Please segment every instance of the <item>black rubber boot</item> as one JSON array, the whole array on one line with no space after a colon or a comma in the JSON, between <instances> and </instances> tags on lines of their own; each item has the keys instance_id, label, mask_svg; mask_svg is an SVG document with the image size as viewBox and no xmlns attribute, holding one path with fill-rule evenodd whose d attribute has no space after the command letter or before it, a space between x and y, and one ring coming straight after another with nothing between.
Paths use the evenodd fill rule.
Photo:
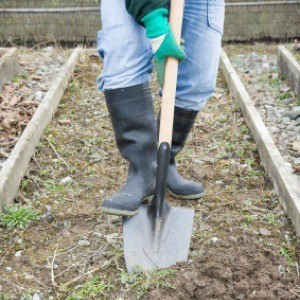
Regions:
<instances>
[{"instance_id":1,"label":"black rubber boot","mask_svg":"<svg viewBox=\"0 0 300 300\"><path fill-rule=\"evenodd\" d=\"M175 158L178 153L182 150L184 146L188 136L194 124L198 112L196 111L183 109L175 106L173 131L171 153L171 157L170 164L168 172L167 181L167 189L170 194L174 197L178 199L191 200L198 199L205 196L205 191L202 184L187 180L182 177L178 172ZM158 129L160 125L160 114L159 112L157 123Z\"/></svg>"},{"instance_id":2,"label":"black rubber boot","mask_svg":"<svg viewBox=\"0 0 300 300\"><path fill-rule=\"evenodd\" d=\"M130 162L126 185L114 195L110 197L103 202L101 210L106 213L124 216L132 216L138 214L139 206L146 200L152 200L155 189L155 178L157 159L157 133L153 108L153 104L150 90L147 84L143 84L137 86L108 91L105 92L106 102L114 130L116 142L122 156Z\"/></svg>"}]
</instances>

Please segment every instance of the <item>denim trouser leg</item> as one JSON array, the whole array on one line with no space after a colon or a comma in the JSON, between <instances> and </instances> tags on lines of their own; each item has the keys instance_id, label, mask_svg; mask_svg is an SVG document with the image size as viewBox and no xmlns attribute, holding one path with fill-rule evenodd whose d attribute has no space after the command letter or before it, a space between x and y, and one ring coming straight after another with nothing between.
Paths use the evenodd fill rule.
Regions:
<instances>
[{"instance_id":1,"label":"denim trouser leg","mask_svg":"<svg viewBox=\"0 0 300 300\"><path fill-rule=\"evenodd\" d=\"M146 31L142 26L138 25L132 16L127 13L125 5L125 0L101 0L101 13L102 29L98 34L98 51L103 60L103 69L98 79L98 89L102 91L134 86L140 84L148 82L153 68L152 60L153 54L150 42L146 37Z\"/></svg>"},{"instance_id":2,"label":"denim trouser leg","mask_svg":"<svg viewBox=\"0 0 300 300\"><path fill-rule=\"evenodd\" d=\"M176 106L187 109L196 110L200 110L204 105L206 101L213 93L215 88L223 28L224 18L224 0L186 0L184 14L182 36L185 41L185 48L188 58L179 64L179 69L176 98ZM149 41L145 36L145 31L143 27L137 24L133 18L127 13L124 0L102 0L101 13L102 11L102 29L99 33L98 38L98 50L100 55L103 59L103 70L98 80L98 87L100 91L133 86L149 81L152 70L152 59L153 55Z\"/></svg>"}]
</instances>

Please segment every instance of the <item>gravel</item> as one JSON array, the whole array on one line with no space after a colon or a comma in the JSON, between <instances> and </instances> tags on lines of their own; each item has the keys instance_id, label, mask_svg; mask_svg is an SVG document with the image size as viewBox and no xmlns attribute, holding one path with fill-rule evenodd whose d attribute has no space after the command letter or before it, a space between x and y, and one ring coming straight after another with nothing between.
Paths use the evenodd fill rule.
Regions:
<instances>
[{"instance_id":1,"label":"gravel","mask_svg":"<svg viewBox=\"0 0 300 300\"><path fill-rule=\"evenodd\" d=\"M236 45L227 46L227 51L231 61L246 87L254 103L280 151L287 163L290 163L295 174L300 175L299 169L300 165L299 159L300 155L300 151L293 146L295 142L300 142L300 103L285 81L279 77L277 66L277 56L276 45L270 45L261 43L250 46L244 46L244 49Z\"/></svg>"}]
</instances>

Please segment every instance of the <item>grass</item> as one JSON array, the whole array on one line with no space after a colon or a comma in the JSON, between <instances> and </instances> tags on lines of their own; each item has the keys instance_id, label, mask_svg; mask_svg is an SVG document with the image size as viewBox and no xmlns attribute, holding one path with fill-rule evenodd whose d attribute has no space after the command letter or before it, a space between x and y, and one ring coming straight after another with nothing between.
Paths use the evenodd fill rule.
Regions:
<instances>
[{"instance_id":1,"label":"grass","mask_svg":"<svg viewBox=\"0 0 300 300\"><path fill-rule=\"evenodd\" d=\"M40 219L40 212L38 211L32 210L34 209L30 206L22 206L18 207L4 208L4 212L0 216L0 226L8 229L24 229L29 225L31 221Z\"/></svg>"},{"instance_id":2,"label":"grass","mask_svg":"<svg viewBox=\"0 0 300 300\"><path fill-rule=\"evenodd\" d=\"M81 286L80 286L73 291L66 299L67 300L73 300L94 299L101 299L100 297L104 295L105 292L110 292L114 289L113 285L102 280L98 277L95 277L90 280L86 282Z\"/></svg>"},{"instance_id":3,"label":"grass","mask_svg":"<svg viewBox=\"0 0 300 300\"><path fill-rule=\"evenodd\" d=\"M135 299L142 299L148 291L152 288L157 289L164 288L168 288L175 289L169 279L173 275L177 273L177 271L172 269L157 270L146 272L141 269L139 269L137 273L133 274L134 273L128 273L124 271L121 272L121 281L123 284L135 289L136 292Z\"/></svg>"}]
</instances>

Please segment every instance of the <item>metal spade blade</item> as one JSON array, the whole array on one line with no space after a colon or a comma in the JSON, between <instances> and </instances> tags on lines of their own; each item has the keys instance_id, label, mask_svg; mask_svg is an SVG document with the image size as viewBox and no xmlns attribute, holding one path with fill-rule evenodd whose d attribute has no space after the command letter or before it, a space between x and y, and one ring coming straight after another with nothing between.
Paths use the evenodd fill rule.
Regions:
<instances>
[{"instance_id":1,"label":"metal spade blade","mask_svg":"<svg viewBox=\"0 0 300 300\"><path fill-rule=\"evenodd\" d=\"M178 262L187 261L189 252L191 235L193 229L194 209L175 207L171 206L164 201L166 177L170 159L170 147L168 143L161 143L158 153L158 163L156 191L152 205L142 205L138 215L130 218L123 218L123 230L124 252L126 265L128 272L136 272L139 266L144 270L148 270L162 268L166 268L175 264Z\"/></svg>"}]
</instances>

